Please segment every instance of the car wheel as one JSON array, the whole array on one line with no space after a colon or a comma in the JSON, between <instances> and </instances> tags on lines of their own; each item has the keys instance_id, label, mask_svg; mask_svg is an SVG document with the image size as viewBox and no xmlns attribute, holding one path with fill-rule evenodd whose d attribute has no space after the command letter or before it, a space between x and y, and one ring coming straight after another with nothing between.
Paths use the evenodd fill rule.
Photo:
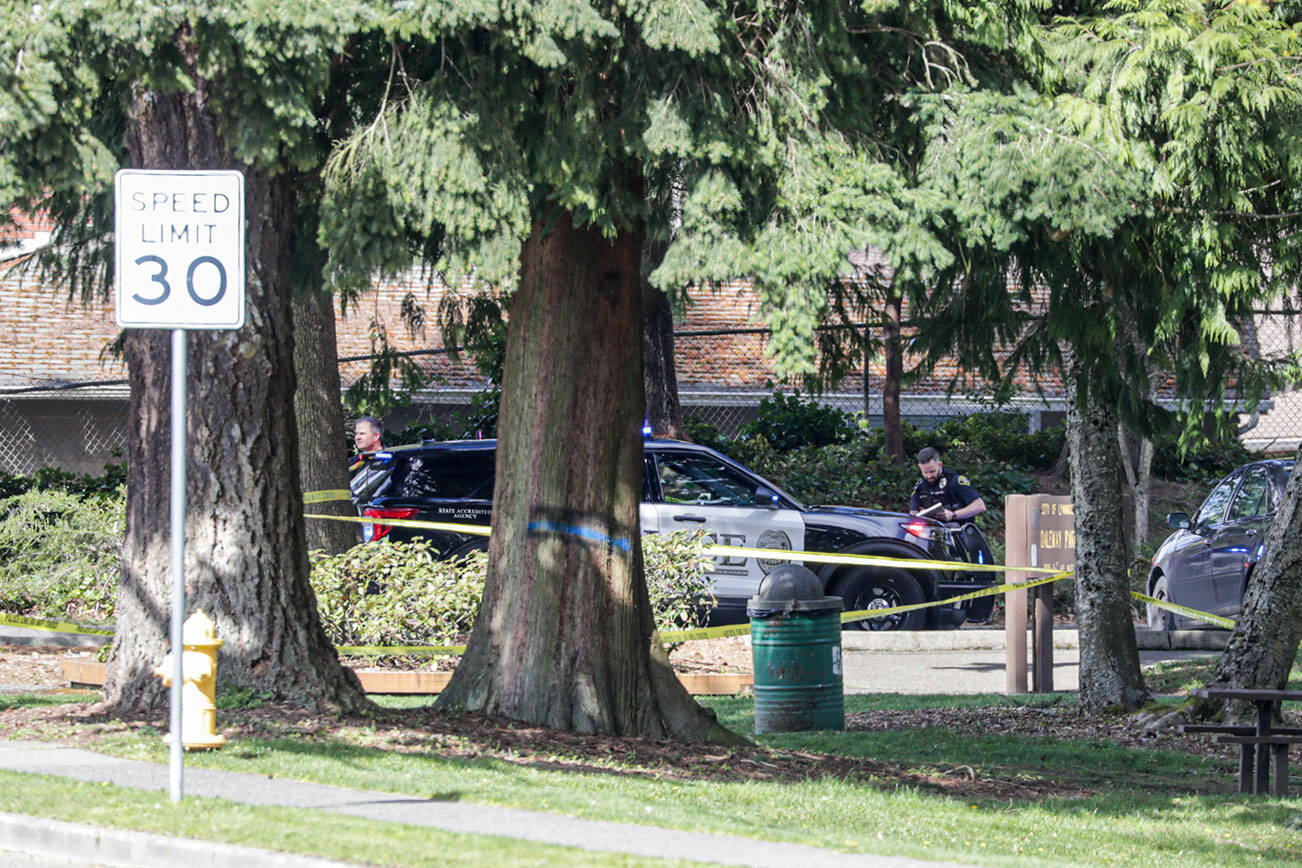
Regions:
<instances>
[{"instance_id":1,"label":"car wheel","mask_svg":"<svg viewBox=\"0 0 1302 868\"><path fill-rule=\"evenodd\" d=\"M1154 630L1170 631L1175 629L1175 614L1171 611L1160 608L1151 604L1147 604L1147 622L1149 627ZM1150 594L1154 598L1165 602L1170 600L1167 577L1161 575L1154 585Z\"/></svg>"},{"instance_id":2,"label":"car wheel","mask_svg":"<svg viewBox=\"0 0 1302 868\"><path fill-rule=\"evenodd\" d=\"M844 609L850 611L881 609L924 602L926 598L918 581L906 572L898 570L874 570L860 569L852 572L838 584L838 595L842 596ZM871 630L915 630L924 628L926 620L926 609L909 611L847 623L846 629Z\"/></svg>"}]
</instances>

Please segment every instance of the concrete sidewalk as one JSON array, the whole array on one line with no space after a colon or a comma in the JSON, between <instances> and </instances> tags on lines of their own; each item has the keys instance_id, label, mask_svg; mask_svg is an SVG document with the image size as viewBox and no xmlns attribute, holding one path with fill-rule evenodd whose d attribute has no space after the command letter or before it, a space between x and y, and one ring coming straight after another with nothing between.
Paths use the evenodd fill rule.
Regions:
<instances>
[{"instance_id":1,"label":"concrete sidewalk","mask_svg":"<svg viewBox=\"0 0 1302 868\"><path fill-rule=\"evenodd\" d=\"M224 799L249 805L271 805L327 811L380 821L434 827L453 832L506 837L595 851L728 865L826 868L919 868L949 864L879 856L841 853L805 845L770 842L737 836L689 832L634 824L579 819L565 815L334 787L252 774L186 768L184 794ZM14 843L41 840L56 854L135 868L173 868L176 864L204 868L337 868L344 863L304 859L265 851L149 835L151 847L118 841L122 834L132 838L140 833L109 833L101 829L16 815L0 815L0 849L24 850ZM0 741L0 769L166 792L169 786L167 765L122 759L54 744ZM128 846L131 861L107 862L107 857L122 850ZM211 858L189 858L191 852L210 851Z\"/></svg>"},{"instance_id":2,"label":"concrete sidewalk","mask_svg":"<svg viewBox=\"0 0 1302 868\"><path fill-rule=\"evenodd\" d=\"M961 630L883 633L846 631L842 633L844 691L847 695L885 693L918 694L1003 694L1007 690L1005 636L1003 628L965 628ZM1141 628L1135 630L1141 665L1217 654L1229 638L1229 632L1216 630L1160 632ZM1079 690L1079 637L1076 628L1065 627L1054 630L1053 692L1071 693ZM1032 684L1028 652L1027 685Z\"/></svg>"},{"instance_id":3,"label":"concrete sidewalk","mask_svg":"<svg viewBox=\"0 0 1302 868\"><path fill-rule=\"evenodd\" d=\"M971 626L953 630L919 631L862 631L846 630L842 632L842 647L848 651L930 651L1003 650L1007 646L1004 627ZM1137 626L1135 631L1137 645L1140 651L1180 650L1221 651L1227 645L1230 632L1218 629L1159 631ZM1055 649L1079 649L1079 635L1075 626L1057 626L1053 632ZM1032 646L1028 629L1027 648Z\"/></svg>"}]
</instances>

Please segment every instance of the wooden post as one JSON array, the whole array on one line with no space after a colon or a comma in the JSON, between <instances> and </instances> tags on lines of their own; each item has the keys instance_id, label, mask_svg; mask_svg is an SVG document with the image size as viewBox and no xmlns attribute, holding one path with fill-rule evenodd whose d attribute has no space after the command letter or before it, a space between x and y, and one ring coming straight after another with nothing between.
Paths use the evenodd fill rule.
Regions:
<instances>
[{"instance_id":1,"label":"wooden post","mask_svg":"<svg viewBox=\"0 0 1302 868\"><path fill-rule=\"evenodd\" d=\"M1035 588L1034 608L1033 652L1032 668L1033 692L1042 693L1050 693L1054 691L1053 680L1053 586L1047 584Z\"/></svg>"},{"instance_id":2,"label":"wooden post","mask_svg":"<svg viewBox=\"0 0 1302 868\"><path fill-rule=\"evenodd\" d=\"M1052 692L1053 645L1052 632L1052 586L1040 586L1032 589L1031 638L1031 690L1036 693ZM1047 499L1043 494L1030 497L1027 535L1030 541L1030 565L1039 567L1041 562L1040 551L1042 544L1040 520L1042 503ZM1044 593L1047 589L1049 595L1046 602Z\"/></svg>"},{"instance_id":3,"label":"wooden post","mask_svg":"<svg viewBox=\"0 0 1302 868\"><path fill-rule=\"evenodd\" d=\"M1027 590L1016 590L1005 593L1006 683L1006 692L1010 694L1027 692ZM1011 566L1029 566L1028 511L1030 496L1014 494L1005 496L1006 536L1006 565ZM1009 582L1024 581L1028 574L1020 571L1009 571L1006 575Z\"/></svg>"}]
</instances>

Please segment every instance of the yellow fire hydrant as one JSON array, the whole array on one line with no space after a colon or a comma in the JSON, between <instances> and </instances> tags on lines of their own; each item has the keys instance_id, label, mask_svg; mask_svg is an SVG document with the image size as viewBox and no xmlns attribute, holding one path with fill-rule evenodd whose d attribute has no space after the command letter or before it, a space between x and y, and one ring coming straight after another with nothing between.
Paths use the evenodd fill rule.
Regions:
<instances>
[{"instance_id":1,"label":"yellow fire hydrant","mask_svg":"<svg viewBox=\"0 0 1302 868\"><path fill-rule=\"evenodd\" d=\"M217 667L217 649L224 643L216 637L215 624L204 612L198 611L183 623L181 738L185 750L218 748L226 743L225 737L215 732L216 714L215 696ZM164 685L170 687L173 673L174 660L170 652L154 672L162 678ZM170 733L166 740L174 736Z\"/></svg>"}]
</instances>

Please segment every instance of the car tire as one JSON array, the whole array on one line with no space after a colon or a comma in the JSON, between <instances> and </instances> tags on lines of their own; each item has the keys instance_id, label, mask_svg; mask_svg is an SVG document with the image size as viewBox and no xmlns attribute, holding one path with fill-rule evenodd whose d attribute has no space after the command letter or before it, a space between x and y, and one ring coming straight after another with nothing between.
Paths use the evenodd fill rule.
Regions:
<instances>
[{"instance_id":1,"label":"car tire","mask_svg":"<svg viewBox=\"0 0 1302 868\"><path fill-rule=\"evenodd\" d=\"M837 594L842 597L844 611L858 611L921 603L926 600L922 587L914 577L902 570L881 570L860 569L852 571L837 584ZM908 612L852 622L846 625L846 629L867 630L918 630L926 628L926 609L919 609Z\"/></svg>"},{"instance_id":2,"label":"car tire","mask_svg":"<svg viewBox=\"0 0 1302 868\"><path fill-rule=\"evenodd\" d=\"M1151 604L1147 604L1147 623L1149 628L1154 630L1169 631L1176 629L1175 614L1168 610L1162 609ZM1161 575L1154 584L1149 595L1159 600L1170 601L1167 577Z\"/></svg>"}]
</instances>

